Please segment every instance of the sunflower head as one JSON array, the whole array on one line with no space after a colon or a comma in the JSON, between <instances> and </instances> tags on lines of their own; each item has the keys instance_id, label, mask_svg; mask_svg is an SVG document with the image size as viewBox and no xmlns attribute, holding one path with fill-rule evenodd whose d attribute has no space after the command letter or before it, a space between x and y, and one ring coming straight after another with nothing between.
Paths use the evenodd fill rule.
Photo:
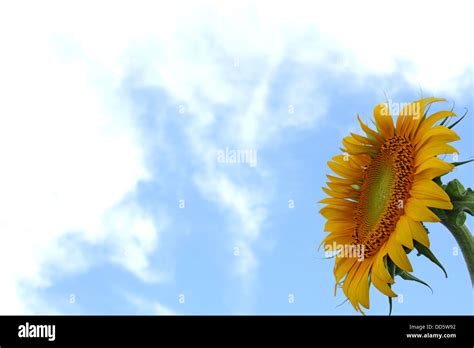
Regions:
<instances>
[{"instance_id":1,"label":"sunflower head","mask_svg":"<svg viewBox=\"0 0 474 348\"><path fill-rule=\"evenodd\" d=\"M427 116L430 104L445 100L427 97L404 106L395 120L390 113L389 105L384 103L374 107L374 130L357 118L365 135L351 134L343 139L342 154L333 157L328 166L337 176L327 175L329 180L324 190L328 197L319 202L327 204L319 211L327 220L323 230L329 233L322 242L328 250L338 246L334 270L336 287L342 287L344 294L357 311L362 311L361 306L369 308L369 289L372 284L390 299L397 296L391 288L396 274L405 279L419 280L410 274L413 270L407 255L412 249L429 250L429 239L423 222L437 222L441 220L429 208L452 209L451 201L445 191L433 180L451 171L454 166L436 157L442 154L457 153L456 149L447 143L460 139L454 131L437 122L456 115L451 111L440 111ZM357 248L358 252L346 252Z\"/></svg>"}]
</instances>

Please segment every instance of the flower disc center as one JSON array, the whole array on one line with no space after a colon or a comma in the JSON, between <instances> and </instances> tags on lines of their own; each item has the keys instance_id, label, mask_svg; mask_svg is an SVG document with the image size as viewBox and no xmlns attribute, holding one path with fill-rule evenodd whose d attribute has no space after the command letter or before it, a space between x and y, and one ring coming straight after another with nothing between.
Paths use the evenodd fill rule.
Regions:
<instances>
[{"instance_id":1,"label":"flower disc center","mask_svg":"<svg viewBox=\"0 0 474 348\"><path fill-rule=\"evenodd\" d=\"M367 229L372 229L376 224L380 217L383 213L391 197L391 192L395 177L395 174L392 161L385 151L376 156L367 171L365 179L362 188L363 195L362 195L360 203L366 218Z\"/></svg>"},{"instance_id":2,"label":"flower disc center","mask_svg":"<svg viewBox=\"0 0 474 348\"><path fill-rule=\"evenodd\" d=\"M414 149L410 142L403 137L395 136L386 141L381 147L379 152L365 170L361 190L360 198L354 219L356 224L353 236L353 243L365 245L365 253L367 257L373 255L388 238L395 228L400 217L404 211L403 207L409 197L414 169Z\"/></svg>"}]
</instances>

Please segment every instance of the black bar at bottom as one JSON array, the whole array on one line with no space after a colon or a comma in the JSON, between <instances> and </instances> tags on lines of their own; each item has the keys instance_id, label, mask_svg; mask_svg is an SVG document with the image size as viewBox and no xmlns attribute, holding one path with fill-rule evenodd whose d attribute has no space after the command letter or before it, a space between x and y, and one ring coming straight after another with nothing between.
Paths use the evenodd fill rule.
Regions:
<instances>
[{"instance_id":1,"label":"black bar at bottom","mask_svg":"<svg viewBox=\"0 0 474 348\"><path fill-rule=\"evenodd\" d=\"M472 346L473 341L473 316L369 316L365 317L359 316L0 316L0 347L5 348L12 346L49 346L71 344L97 345L110 344L126 344L132 346L143 344L175 344L179 343L196 344L223 344L230 343L247 344L251 343L264 344L285 344L291 346L299 344L360 345L406 344L413 345L436 345L440 344Z\"/></svg>"}]
</instances>

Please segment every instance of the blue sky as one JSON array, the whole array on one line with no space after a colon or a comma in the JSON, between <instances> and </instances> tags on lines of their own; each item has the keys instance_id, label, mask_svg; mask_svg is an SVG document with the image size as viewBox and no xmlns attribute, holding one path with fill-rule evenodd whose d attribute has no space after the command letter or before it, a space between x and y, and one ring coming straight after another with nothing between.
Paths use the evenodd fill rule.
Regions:
<instances>
[{"instance_id":1,"label":"blue sky","mask_svg":"<svg viewBox=\"0 0 474 348\"><path fill-rule=\"evenodd\" d=\"M447 9L440 1L426 13L422 4L392 3L390 14L394 20L424 11L418 27L386 25L387 18L373 15L376 3L320 5L301 2L275 6L264 2L242 2L230 8L208 1L193 5L179 2L166 8L146 1L86 7L79 3L28 3L30 13L9 5L0 5L0 39L8 53L0 58L0 155L2 159L0 236L1 276L5 281L0 302L2 314L40 313L89 314L302 314L348 315L356 313L348 303L337 307L344 299L341 292L334 298L333 260L325 260L323 251L316 249L323 238L324 219L318 213L329 159L338 153L342 138L350 132L358 132L356 114L368 120L375 105L389 97L393 102L406 103L424 96L444 97L449 101L438 107L451 108L453 101L458 114L473 110L472 50L461 35L468 30L468 1ZM432 249L447 270L449 277L426 259L410 255L416 275L430 284L434 292L419 284L399 280L394 288L404 301L395 300L394 314L473 314L472 289L462 255L455 252L456 242L442 226L430 226ZM472 116L468 116L457 129L462 139L456 144L462 161L474 157ZM258 158L255 167L245 163L220 163L216 153L227 150L252 151ZM388 314L387 298L372 290L370 314ZM460 179L466 186L473 187L473 166L465 165L447 177ZM432 23L447 23L442 28Z\"/></svg>"}]
</instances>

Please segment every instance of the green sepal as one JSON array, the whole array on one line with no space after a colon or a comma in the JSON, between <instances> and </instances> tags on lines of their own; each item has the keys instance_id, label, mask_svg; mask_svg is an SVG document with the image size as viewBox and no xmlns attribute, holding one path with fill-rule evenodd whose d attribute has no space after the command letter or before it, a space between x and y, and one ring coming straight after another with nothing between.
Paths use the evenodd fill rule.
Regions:
<instances>
[{"instance_id":1,"label":"green sepal","mask_svg":"<svg viewBox=\"0 0 474 348\"><path fill-rule=\"evenodd\" d=\"M441 126L445 125L445 124L448 120L451 117L447 116L449 117L445 117L440 124ZM455 105L454 101L453 104L453 105L450 111L453 112ZM430 105L431 107L431 104Z\"/></svg>"},{"instance_id":2,"label":"green sepal","mask_svg":"<svg viewBox=\"0 0 474 348\"><path fill-rule=\"evenodd\" d=\"M396 266L388 256L387 255L384 259L385 266L390 275L393 279L395 278L396 268ZM387 296L389 301L389 316L391 316L393 307L392 304L392 298L389 296ZM389 284L388 285L391 289L391 284Z\"/></svg>"},{"instance_id":3,"label":"green sepal","mask_svg":"<svg viewBox=\"0 0 474 348\"><path fill-rule=\"evenodd\" d=\"M455 122L451 125L447 127L447 128L451 129L464 119L465 115L466 117L467 112Z\"/></svg>"},{"instance_id":4,"label":"green sepal","mask_svg":"<svg viewBox=\"0 0 474 348\"><path fill-rule=\"evenodd\" d=\"M336 308L337 308L343 305L350 300L347 298L345 300L336 306Z\"/></svg>"},{"instance_id":5,"label":"green sepal","mask_svg":"<svg viewBox=\"0 0 474 348\"><path fill-rule=\"evenodd\" d=\"M440 262L431 251L430 249L418 242L419 241L414 240L414 245L418 252L417 256L423 255L424 256L441 268L441 269L444 273L446 278L448 277L446 270Z\"/></svg>"},{"instance_id":6,"label":"green sepal","mask_svg":"<svg viewBox=\"0 0 474 348\"><path fill-rule=\"evenodd\" d=\"M469 163L474 161L474 159L472 159L468 160L459 162L451 162L450 164L454 165L455 167L458 166Z\"/></svg>"},{"instance_id":7,"label":"green sepal","mask_svg":"<svg viewBox=\"0 0 474 348\"><path fill-rule=\"evenodd\" d=\"M405 280L414 281L422 284L428 287L431 291L433 294L433 290L430 286L430 285L418 278L411 274L397 267L397 269L396 274L400 276L401 278Z\"/></svg>"}]
</instances>

